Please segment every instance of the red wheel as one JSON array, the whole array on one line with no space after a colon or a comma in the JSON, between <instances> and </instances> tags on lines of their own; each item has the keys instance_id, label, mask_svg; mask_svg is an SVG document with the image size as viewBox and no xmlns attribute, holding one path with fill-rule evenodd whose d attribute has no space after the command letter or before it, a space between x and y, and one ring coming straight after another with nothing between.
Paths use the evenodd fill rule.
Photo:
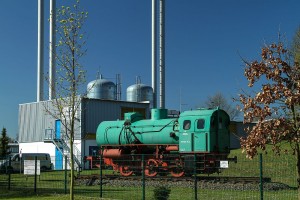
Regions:
<instances>
[{"instance_id":1,"label":"red wheel","mask_svg":"<svg viewBox=\"0 0 300 200\"><path fill-rule=\"evenodd\" d=\"M146 164L145 175L149 177L153 177L157 175L158 173L158 162L154 159L149 159Z\"/></svg>"},{"instance_id":2,"label":"red wheel","mask_svg":"<svg viewBox=\"0 0 300 200\"><path fill-rule=\"evenodd\" d=\"M131 176L133 173L133 171L131 170L129 166L120 166L119 169L121 175L124 176Z\"/></svg>"},{"instance_id":3,"label":"red wheel","mask_svg":"<svg viewBox=\"0 0 300 200\"><path fill-rule=\"evenodd\" d=\"M160 166L159 175L162 176L167 176L168 174L168 163L166 162L162 162L158 165Z\"/></svg>"},{"instance_id":4,"label":"red wheel","mask_svg":"<svg viewBox=\"0 0 300 200\"><path fill-rule=\"evenodd\" d=\"M173 177L180 177L184 175L184 170L182 161L178 158L176 158L174 162L175 166L171 168L170 172Z\"/></svg>"}]
</instances>

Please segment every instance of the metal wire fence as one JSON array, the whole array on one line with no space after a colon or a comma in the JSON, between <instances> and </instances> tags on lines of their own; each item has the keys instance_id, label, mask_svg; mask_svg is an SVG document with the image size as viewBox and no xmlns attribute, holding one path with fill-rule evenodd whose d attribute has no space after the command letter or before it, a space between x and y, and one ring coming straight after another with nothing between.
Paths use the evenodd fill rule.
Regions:
<instances>
[{"instance_id":1,"label":"metal wire fence","mask_svg":"<svg viewBox=\"0 0 300 200\"><path fill-rule=\"evenodd\" d=\"M168 199L172 200L195 199L278 199L298 199L296 161L292 157L282 156L277 158L265 156L261 154L252 160L247 159L243 157L239 157L237 162L229 162L229 164L216 169L214 163L205 166L199 157L191 157L190 162L180 163L181 161L177 159L178 155L174 154L174 157L170 157L162 162L158 162L149 155L140 155L120 157L116 159L111 164L109 160L103 160L98 157L88 157L94 159L82 159L83 165L82 171L76 172L75 183L75 197L85 197L111 199ZM1 159L0 176L0 198L6 193L25 196L33 193L42 195L53 194L69 194L70 172L67 159L58 160L53 158L52 160L55 169L57 163L62 164L62 169L58 170L50 169L44 170L39 172L40 167L34 168L34 172L30 174L25 173L26 169L11 169L12 163L9 159ZM183 171L182 166L185 166L188 165L188 170ZM164 196L159 198L160 193ZM181 176L176 178L173 176Z\"/></svg>"}]
</instances>

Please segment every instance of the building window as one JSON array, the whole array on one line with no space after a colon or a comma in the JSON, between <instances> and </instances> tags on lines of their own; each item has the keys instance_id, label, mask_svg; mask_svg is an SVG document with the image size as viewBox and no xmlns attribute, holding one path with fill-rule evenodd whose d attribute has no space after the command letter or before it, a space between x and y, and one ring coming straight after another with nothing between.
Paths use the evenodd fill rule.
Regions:
<instances>
[{"instance_id":1,"label":"building window","mask_svg":"<svg viewBox=\"0 0 300 200\"><path fill-rule=\"evenodd\" d=\"M97 146L89 146L89 156L97 156L98 154L99 147Z\"/></svg>"}]
</instances>

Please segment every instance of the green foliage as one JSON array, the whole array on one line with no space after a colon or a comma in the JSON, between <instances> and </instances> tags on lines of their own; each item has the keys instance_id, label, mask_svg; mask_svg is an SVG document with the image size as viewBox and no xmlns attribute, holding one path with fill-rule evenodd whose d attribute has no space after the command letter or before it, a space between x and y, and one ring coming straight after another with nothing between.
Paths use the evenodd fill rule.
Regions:
<instances>
[{"instance_id":1,"label":"green foliage","mask_svg":"<svg viewBox=\"0 0 300 200\"><path fill-rule=\"evenodd\" d=\"M160 186L158 187L157 187L153 190L154 194L154 199L157 200L167 200L169 197L171 190L168 188L164 186Z\"/></svg>"},{"instance_id":2,"label":"green foliage","mask_svg":"<svg viewBox=\"0 0 300 200\"><path fill-rule=\"evenodd\" d=\"M0 157L6 157L9 153L8 148L8 144L10 140L11 139L7 136L6 129L7 128L3 128L1 133L1 137L0 142L1 140L0 149Z\"/></svg>"}]
</instances>

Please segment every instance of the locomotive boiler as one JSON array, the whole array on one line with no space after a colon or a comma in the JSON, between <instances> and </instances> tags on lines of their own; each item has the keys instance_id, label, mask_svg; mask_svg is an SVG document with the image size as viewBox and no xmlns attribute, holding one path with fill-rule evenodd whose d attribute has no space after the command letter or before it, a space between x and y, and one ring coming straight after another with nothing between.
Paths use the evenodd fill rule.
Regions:
<instances>
[{"instance_id":1,"label":"locomotive boiler","mask_svg":"<svg viewBox=\"0 0 300 200\"><path fill-rule=\"evenodd\" d=\"M105 121L99 124L97 131L96 138L98 146L101 147L101 152L105 164L111 166L123 176L129 176L133 174L140 175L143 169L146 176L165 175L169 173L175 177L191 174L196 168L198 173L213 173L218 171L220 167L220 161L226 160L230 150L230 137L229 126L230 120L228 115L224 110L218 109L201 109L186 111L180 114L180 116L175 118L168 118L168 111L165 109L151 109L151 119L143 119L142 115L135 112L125 113L124 120L112 121Z\"/></svg>"}]
</instances>

